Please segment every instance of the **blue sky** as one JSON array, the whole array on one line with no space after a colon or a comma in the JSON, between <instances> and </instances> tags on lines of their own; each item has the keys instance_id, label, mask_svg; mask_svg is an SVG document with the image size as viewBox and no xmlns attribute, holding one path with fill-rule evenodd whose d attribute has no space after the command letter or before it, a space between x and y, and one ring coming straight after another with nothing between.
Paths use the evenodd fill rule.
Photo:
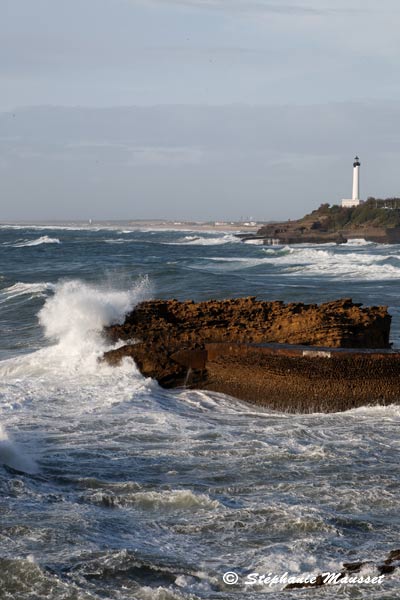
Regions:
<instances>
[{"instance_id":1,"label":"blue sky","mask_svg":"<svg viewBox=\"0 0 400 600\"><path fill-rule=\"evenodd\" d=\"M362 192L367 195L398 195L397 181L399 125L393 118L400 95L400 38L399 34L400 8L398 1L311 0L87 0L0 0L2 18L0 22L1 51L0 56L0 171L6 191L13 200L1 207L0 218L32 218L32 202L26 199L26 189L32 190L38 218L86 218L86 214L108 219L106 196L97 205L91 196L102 191L92 187L82 166L89 155L96 161L100 143L109 150L102 158L107 191L117 190L114 205L116 218L154 217L237 218L242 200L257 218L294 217L328 199L320 193L329 176L331 203L349 194L349 166L355 153L362 157ZM94 139L77 112L93 119L97 108L109 108L99 126L102 134ZM130 137L124 141L127 156L119 163L113 128L123 127L125 118ZM67 130L68 114L60 108L56 128L51 107L66 107L76 115L73 141ZM56 183L53 148L57 146L58 167L75 179L75 185ZM215 123L217 113L226 132L231 124L233 145L220 141ZM190 190L206 178L202 215L197 196L191 205ZM29 135L38 114L32 107L48 107L48 115L41 113L43 132ZM142 116L140 144L136 138L137 119L132 116L141 106L153 109ZM65 212L66 189L80 199ZM132 215L131 196L146 198L145 207L138 203ZM14 180L17 170L22 168L26 183ZM131 181L129 168L136 168L141 176ZM237 196L239 174L243 181L242 198ZM243 126L228 121L243 114ZM310 186L311 165L315 165L314 186ZM54 198L65 198L55 210ZM174 123L174 129L168 128L165 118ZM165 136L160 139L157 121ZM131 107L130 117L122 107ZM232 105L242 111L231 113ZM120 171L126 162L126 174Z\"/></svg>"}]
</instances>

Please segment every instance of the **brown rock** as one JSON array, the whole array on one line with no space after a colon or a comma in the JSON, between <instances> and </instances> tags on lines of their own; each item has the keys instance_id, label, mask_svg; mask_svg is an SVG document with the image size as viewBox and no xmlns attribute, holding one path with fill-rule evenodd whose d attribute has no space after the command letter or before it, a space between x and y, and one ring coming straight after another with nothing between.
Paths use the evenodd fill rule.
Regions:
<instances>
[{"instance_id":1,"label":"brown rock","mask_svg":"<svg viewBox=\"0 0 400 600\"><path fill-rule=\"evenodd\" d=\"M339 353L326 360L327 351L305 353L304 345L331 348L389 348L390 317L385 307L363 307L347 298L319 305L311 304L256 301L254 297L202 302L167 300L142 302L126 318L124 324L108 327L105 334L113 341L121 340L127 342L125 346L106 353L104 358L111 364L116 364L124 357L131 356L143 374L156 379L164 388L185 385L224 392L246 400L284 410L341 410L372 401L379 385L378 399L391 400L398 394L399 360L392 359L393 364L390 372L372 355L354 356L350 353ZM291 346L267 346L272 343ZM378 383L371 386L371 379ZM395 390L391 381L396 381Z\"/></svg>"}]
</instances>

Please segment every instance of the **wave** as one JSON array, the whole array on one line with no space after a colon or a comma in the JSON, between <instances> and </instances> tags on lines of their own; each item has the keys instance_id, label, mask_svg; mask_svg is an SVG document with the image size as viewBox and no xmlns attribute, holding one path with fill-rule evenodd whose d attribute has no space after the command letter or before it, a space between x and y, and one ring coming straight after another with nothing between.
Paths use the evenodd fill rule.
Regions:
<instances>
[{"instance_id":1,"label":"wave","mask_svg":"<svg viewBox=\"0 0 400 600\"><path fill-rule=\"evenodd\" d=\"M244 243L248 245L260 245L260 246L264 245L264 239L249 239L247 240L243 240L243 244Z\"/></svg>"},{"instance_id":2,"label":"wave","mask_svg":"<svg viewBox=\"0 0 400 600\"><path fill-rule=\"evenodd\" d=\"M121 323L124 317L135 305L146 297L149 291L149 282L147 278L142 278L131 290L122 290L104 289L75 280L60 283L56 286L54 296L48 299L38 316L47 338L56 342L67 350L69 354L93 344L103 346L101 335L103 328L107 325L114 323Z\"/></svg>"},{"instance_id":3,"label":"wave","mask_svg":"<svg viewBox=\"0 0 400 600\"><path fill-rule=\"evenodd\" d=\"M3 297L0 302L3 302L27 295L30 295L31 298L37 296L43 296L47 294L45 292L54 291L55 285L49 282L26 283L18 282L0 291L0 292Z\"/></svg>"},{"instance_id":4,"label":"wave","mask_svg":"<svg viewBox=\"0 0 400 600\"><path fill-rule=\"evenodd\" d=\"M386 255L357 252L346 253L320 249L304 248L300 249L291 249L288 253L272 256L270 260L277 266L284 266L288 275L299 276L297 275L328 276L339 277L344 280L351 279L355 277L364 280L384 280L400 278L400 266L393 265L388 261L392 258Z\"/></svg>"},{"instance_id":5,"label":"wave","mask_svg":"<svg viewBox=\"0 0 400 600\"><path fill-rule=\"evenodd\" d=\"M263 262L279 267L283 267L282 272L290 276L304 276L339 277L343 280L355 278L375 281L400 278L400 265L395 264L400 260L400 255L392 254L373 254L369 252L344 252L340 249L330 250L315 248L294 248L287 246L276 250L269 248L264 250L266 256ZM371 245L367 243L359 246Z\"/></svg>"},{"instance_id":6,"label":"wave","mask_svg":"<svg viewBox=\"0 0 400 600\"><path fill-rule=\"evenodd\" d=\"M34 473L37 472L37 466L33 459L25 454L19 446L10 439L7 433L0 423L0 464L22 471L30 473Z\"/></svg>"},{"instance_id":7,"label":"wave","mask_svg":"<svg viewBox=\"0 0 400 600\"><path fill-rule=\"evenodd\" d=\"M215 237L205 237L198 235L187 235L180 239L176 241L172 242L164 242L165 245L199 245L206 246L219 245L231 243L241 243L241 240L233 234L224 234L226 235Z\"/></svg>"},{"instance_id":8,"label":"wave","mask_svg":"<svg viewBox=\"0 0 400 600\"><path fill-rule=\"evenodd\" d=\"M61 368L65 373L78 370L95 373L99 368L97 360L109 346L102 333L105 326L122 322L125 315L139 302L149 297L151 288L148 278L143 276L130 289L122 290L109 289L87 284L79 280L73 280L54 284L16 284L7 290L16 294L31 293L33 288L39 293L48 288L53 292L37 315L47 339L52 345L27 355L0 362L0 376L25 375L42 373L48 369L59 373Z\"/></svg>"},{"instance_id":9,"label":"wave","mask_svg":"<svg viewBox=\"0 0 400 600\"><path fill-rule=\"evenodd\" d=\"M334 277L343 280L355 279L373 281L400 279L400 254L383 254L360 251L361 252L345 252L338 250L304 247L284 247L279 249L267 248L262 249L263 256L257 257L211 257L206 259L212 262L208 267L212 270L229 270L233 271L257 267L272 267L279 268L282 275L293 277L300 276L325 277ZM213 263L221 263L213 267Z\"/></svg>"},{"instance_id":10,"label":"wave","mask_svg":"<svg viewBox=\"0 0 400 600\"><path fill-rule=\"evenodd\" d=\"M56 600L60 599L67 600L84 598L89 600L95 597L89 594L80 594L75 584L67 581L62 581L58 576L45 566L40 566L32 553L23 558L19 557L11 558L3 556L0 559L0 588L2 591L1 597L8 600L11 599L34 598L44 600Z\"/></svg>"},{"instance_id":11,"label":"wave","mask_svg":"<svg viewBox=\"0 0 400 600\"><path fill-rule=\"evenodd\" d=\"M44 244L59 244L61 243L59 239L57 238L52 238L46 235L38 238L34 240L28 240L13 244L12 243L12 247L16 248L29 247L36 246Z\"/></svg>"},{"instance_id":12,"label":"wave","mask_svg":"<svg viewBox=\"0 0 400 600\"><path fill-rule=\"evenodd\" d=\"M363 238L352 238L347 241L345 245L348 246L364 246L377 245L373 242L369 241L367 241Z\"/></svg>"},{"instance_id":13,"label":"wave","mask_svg":"<svg viewBox=\"0 0 400 600\"><path fill-rule=\"evenodd\" d=\"M116 238L114 239L108 239L102 240L105 242L103 243L115 244L132 243L134 240L122 238Z\"/></svg>"},{"instance_id":14,"label":"wave","mask_svg":"<svg viewBox=\"0 0 400 600\"><path fill-rule=\"evenodd\" d=\"M197 510L216 510L220 505L217 500L212 500L207 494L196 494L189 490L172 490L163 492L149 491L142 491L134 493L122 495L118 495L97 491L82 498L88 502L112 508L128 508L130 507L148 511L177 511L188 510L192 511Z\"/></svg>"}]
</instances>

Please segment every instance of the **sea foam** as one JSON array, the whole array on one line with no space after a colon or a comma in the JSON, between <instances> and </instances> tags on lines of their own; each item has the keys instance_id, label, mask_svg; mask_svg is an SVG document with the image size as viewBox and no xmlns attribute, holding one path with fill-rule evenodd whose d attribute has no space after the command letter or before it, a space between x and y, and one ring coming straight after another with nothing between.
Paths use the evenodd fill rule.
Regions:
<instances>
[{"instance_id":1,"label":"sea foam","mask_svg":"<svg viewBox=\"0 0 400 600\"><path fill-rule=\"evenodd\" d=\"M221 245L231 243L241 243L241 240L233 234L226 234L218 236L213 237L209 236L195 235L187 235L173 242L164 242L165 245L197 245L204 246Z\"/></svg>"},{"instance_id":2,"label":"sea foam","mask_svg":"<svg viewBox=\"0 0 400 600\"><path fill-rule=\"evenodd\" d=\"M32 297L35 296L42 296L46 294L46 292L52 291L55 289L55 285L49 282L42 282L32 283L18 282L2 290L1 291L2 299L1 297L0 302L4 302L10 300L23 296L28 295Z\"/></svg>"},{"instance_id":3,"label":"sea foam","mask_svg":"<svg viewBox=\"0 0 400 600\"><path fill-rule=\"evenodd\" d=\"M13 244L13 247L16 248L29 247L38 246L44 244L59 244L61 243L59 239L57 238L52 238L46 235L33 240L26 240Z\"/></svg>"},{"instance_id":4,"label":"sea foam","mask_svg":"<svg viewBox=\"0 0 400 600\"><path fill-rule=\"evenodd\" d=\"M92 285L76 280L65 281L54 285L52 289L53 294L47 298L45 304L38 314L39 322L50 345L33 353L0 362L0 376L20 376L39 375L50 370L64 377L67 372L76 371L95 373L99 368L98 359L110 345L103 336L103 330L106 325L122 322L125 315L139 302L150 296L151 288L148 278L140 278L130 289L121 290ZM18 287L18 293L26 292L26 288ZM43 284L38 289L43 291Z\"/></svg>"}]
</instances>

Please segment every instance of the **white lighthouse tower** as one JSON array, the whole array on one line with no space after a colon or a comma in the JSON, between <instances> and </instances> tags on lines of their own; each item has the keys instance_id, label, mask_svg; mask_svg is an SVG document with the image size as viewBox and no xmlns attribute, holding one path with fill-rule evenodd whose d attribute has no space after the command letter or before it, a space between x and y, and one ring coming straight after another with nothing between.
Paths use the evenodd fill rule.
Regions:
<instances>
[{"instance_id":1,"label":"white lighthouse tower","mask_svg":"<svg viewBox=\"0 0 400 600\"><path fill-rule=\"evenodd\" d=\"M359 195L360 171L360 161L358 156L356 156L353 163L353 176L352 199L342 199L342 207L352 207L357 206L363 202L360 198Z\"/></svg>"}]
</instances>

